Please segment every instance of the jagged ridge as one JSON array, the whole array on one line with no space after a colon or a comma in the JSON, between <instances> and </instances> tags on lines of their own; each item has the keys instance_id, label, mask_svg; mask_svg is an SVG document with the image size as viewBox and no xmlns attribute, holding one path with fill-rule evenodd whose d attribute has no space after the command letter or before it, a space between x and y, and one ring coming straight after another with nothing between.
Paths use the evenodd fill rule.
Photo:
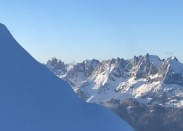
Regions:
<instances>
[{"instance_id":1,"label":"jagged ridge","mask_svg":"<svg viewBox=\"0 0 183 131\"><path fill-rule=\"evenodd\" d=\"M122 100L128 98L134 98L140 102L161 104L165 106L182 106L182 99L176 102L169 98L177 97L181 98L182 96L183 76L182 78L183 70L183 64L178 61L177 58L172 57L167 59L161 59L157 56L146 54L145 56L141 56L135 57L129 60L118 58L110 60L101 61L95 60L88 60L78 64L74 65L68 70L69 65L65 65L62 69L64 73L57 74L51 67L57 67L49 63L55 62L53 60L47 63L48 68L54 72L60 77L68 81L76 92L83 95L86 101L94 103L102 103L104 104L113 99ZM162 101L158 100L166 95L170 95L167 99ZM175 91L180 93L178 95Z\"/></svg>"},{"instance_id":2,"label":"jagged ridge","mask_svg":"<svg viewBox=\"0 0 183 131\"><path fill-rule=\"evenodd\" d=\"M89 60L73 65L68 65L62 70L68 70L63 74L57 76L68 81L74 90L80 97L84 99L88 102L95 103L99 104L111 109L116 113L122 118L129 122L137 131L160 131L164 130L169 131L183 131L182 123L183 120L181 116L183 113L183 65L176 57L172 57L165 59L161 59L157 56L147 54L144 56L135 56L134 58L127 60L120 58L113 59L109 60L100 61L94 60ZM48 68L50 63L47 63Z\"/></svg>"}]
</instances>

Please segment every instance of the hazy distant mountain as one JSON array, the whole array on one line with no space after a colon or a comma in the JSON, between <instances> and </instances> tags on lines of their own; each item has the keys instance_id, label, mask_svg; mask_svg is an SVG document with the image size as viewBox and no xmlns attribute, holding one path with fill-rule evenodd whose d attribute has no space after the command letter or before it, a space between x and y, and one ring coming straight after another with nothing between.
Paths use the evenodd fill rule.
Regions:
<instances>
[{"instance_id":1,"label":"hazy distant mountain","mask_svg":"<svg viewBox=\"0 0 183 131\"><path fill-rule=\"evenodd\" d=\"M59 79L54 75L46 68L41 64L36 61L16 42L7 29L4 25L0 24L0 130L3 131L114 131L133 130L124 122L123 122L111 112L99 106L92 104L88 104L82 100L79 99L72 90L67 83Z\"/></svg>"},{"instance_id":2,"label":"hazy distant mountain","mask_svg":"<svg viewBox=\"0 0 183 131\"><path fill-rule=\"evenodd\" d=\"M72 87L77 94L88 102L92 103L96 103L102 105L111 109L127 121L138 131L182 131L183 129L182 123L183 121L183 64L179 62L177 58L172 57L165 59L161 59L157 56L147 54L144 56L135 56L134 58L127 60L119 58L108 60L103 61L93 60L87 60L80 63L74 65L64 64L63 68L59 68L60 74L54 70L57 64L53 65L52 62L56 59L50 60L47 64L48 68L54 72L58 76L64 79L69 82Z\"/></svg>"}]
</instances>

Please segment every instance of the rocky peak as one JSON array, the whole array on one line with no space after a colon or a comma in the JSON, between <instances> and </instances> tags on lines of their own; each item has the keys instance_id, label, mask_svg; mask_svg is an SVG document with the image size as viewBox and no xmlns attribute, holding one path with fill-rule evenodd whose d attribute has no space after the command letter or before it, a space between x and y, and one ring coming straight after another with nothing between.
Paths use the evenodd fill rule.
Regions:
<instances>
[{"instance_id":1,"label":"rocky peak","mask_svg":"<svg viewBox=\"0 0 183 131\"><path fill-rule=\"evenodd\" d=\"M50 61L49 59L46 64L49 69L57 75L64 75L67 71L67 65L65 63L58 59L54 57L54 59L53 57Z\"/></svg>"},{"instance_id":2,"label":"rocky peak","mask_svg":"<svg viewBox=\"0 0 183 131\"><path fill-rule=\"evenodd\" d=\"M163 67L162 65L162 69L161 73L162 71L164 78L164 83L169 84L177 84L183 86L183 64L179 62L179 60L175 57L171 57L167 59L164 62Z\"/></svg>"},{"instance_id":3,"label":"rocky peak","mask_svg":"<svg viewBox=\"0 0 183 131\"><path fill-rule=\"evenodd\" d=\"M91 59L93 60L86 60L73 66L72 71L71 69L68 73L68 76L72 77L76 77L76 76L80 77L77 75L80 75L81 78L81 75L83 79L84 79L90 76L100 63L101 62L95 59Z\"/></svg>"},{"instance_id":4,"label":"rocky peak","mask_svg":"<svg viewBox=\"0 0 183 131\"><path fill-rule=\"evenodd\" d=\"M147 54L144 56L134 57L132 61L133 62L132 75L135 76L136 79L145 78L150 75L154 75L154 74L158 73L159 70L161 65L161 61L159 57Z\"/></svg>"},{"instance_id":5,"label":"rocky peak","mask_svg":"<svg viewBox=\"0 0 183 131\"><path fill-rule=\"evenodd\" d=\"M86 60L81 63L82 65L83 63L83 67L84 66L86 70L90 68L95 69L93 68L97 68L95 67L101 62L99 60L93 59L91 60Z\"/></svg>"}]
</instances>

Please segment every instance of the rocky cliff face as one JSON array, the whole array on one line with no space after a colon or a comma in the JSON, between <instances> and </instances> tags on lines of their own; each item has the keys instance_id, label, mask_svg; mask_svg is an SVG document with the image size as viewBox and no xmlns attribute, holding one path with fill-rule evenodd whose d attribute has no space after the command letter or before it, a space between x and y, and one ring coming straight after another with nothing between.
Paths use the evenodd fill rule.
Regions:
<instances>
[{"instance_id":1,"label":"rocky cliff face","mask_svg":"<svg viewBox=\"0 0 183 131\"><path fill-rule=\"evenodd\" d=\"M104 106L111 109L124 119L125 119L138 131L160 131L164 130L169 131L176 131L183 130L183 128L181 125L182 120L181 115L183 111L183 64L179 62L177 58L172 57L165 59L161 59L157 56L147 54L144 56L135 56L134 58L127 60L120 58L102 61L92 60L88 60L77 64L72 66L69 70L65 66L66 71L64 75L57 75L61 78L69 82L74 90L77 94L88 102L92 103L96 103Z\"/></svg>"}]
</instances>

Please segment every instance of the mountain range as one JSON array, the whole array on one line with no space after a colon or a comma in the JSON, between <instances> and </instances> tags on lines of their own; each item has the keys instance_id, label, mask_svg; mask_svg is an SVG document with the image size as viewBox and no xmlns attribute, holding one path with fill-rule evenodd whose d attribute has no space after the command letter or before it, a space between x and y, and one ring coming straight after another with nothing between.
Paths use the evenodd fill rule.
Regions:
<instances>
[{"instance_id":1,"label":"mountain range","mask_svg":"<svg viewBox=\"0 0 183 131\"><path fill-rule=\"evenodd\" d=\"M75 64L66 64L60 60L56 58L47 61L46 66L56 75L62 79L66 80L77 94L88 103L93 103L101 105L110 109L119 115L123 119L127 121L135 130L140 131L183 131L182 121L183 123L183 64L175 57L171 57L164 59L162 59L155 55L146 54L142 56L136 56L131 59L115 58L113 59L100 61L95 59L90 60L86 60L82 62Z\"/></svg>"}]
</instances>

